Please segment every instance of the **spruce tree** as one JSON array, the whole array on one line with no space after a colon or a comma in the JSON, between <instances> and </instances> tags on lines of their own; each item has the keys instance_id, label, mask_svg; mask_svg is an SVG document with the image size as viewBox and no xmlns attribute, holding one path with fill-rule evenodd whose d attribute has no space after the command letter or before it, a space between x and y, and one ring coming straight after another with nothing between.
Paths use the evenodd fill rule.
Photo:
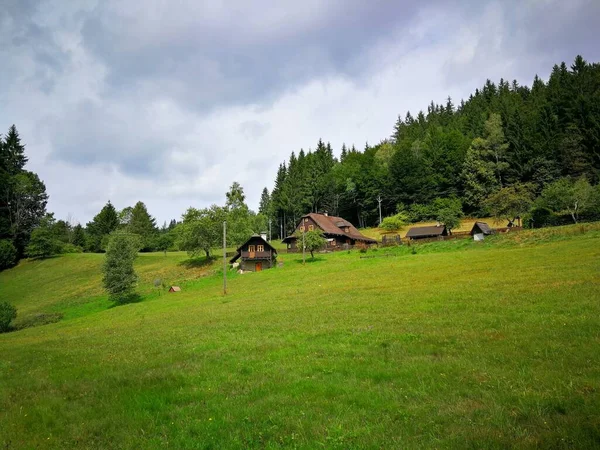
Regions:
<instances>
[{"instance_id":1,"label":"spruce tree","mask_svg":"<svg viewBox=\"0 0 600 450\"><path fill-rule=\"evenodd\" d=\"M271 201L268 189L265 187L262 192L259 205L259 214L262 214L268 216L270 212L270 203Z\"/></svg>"},{"instance_id":2,"label":"spruce tree","mask_svg":"<svg viewBox=\"0 0 600 450\"><path fill-rule=\"evenodd\" d=\"M108 235L117 229L119 223L119 219L117 211L109 200L105 206L102 209L86 227L88 234L87 250L94 252L100 252L103 250L102 245Z\"/></svg>"},{"instance_id":3,"label":"spruce tree","mask_svg":"<svg viewBox=\"0 0 600 450\"><path fill-rule=\"evenodd\" d=\"M156 227L156 219L149 214L144 203L139 200L132 209L130 219L127 228L128 232L135 234L141 237L142 246L141 251L152 251L156 237L158 231Z\"/></svg>"},{"instance_id":4,"label":"spruce tree","mask_svg":"<svg viewBox=\"0 0 600 450\"><path fill-rule=\"evenodd\" d=\"M139 248L139 242L136 236L122 232L116 232L110 237L106 253L106 257L103 269L103 283L111 301L118 303L126 303L132 299L138 277L134 269L134 264Z\"/></svg>"}]
</instances>

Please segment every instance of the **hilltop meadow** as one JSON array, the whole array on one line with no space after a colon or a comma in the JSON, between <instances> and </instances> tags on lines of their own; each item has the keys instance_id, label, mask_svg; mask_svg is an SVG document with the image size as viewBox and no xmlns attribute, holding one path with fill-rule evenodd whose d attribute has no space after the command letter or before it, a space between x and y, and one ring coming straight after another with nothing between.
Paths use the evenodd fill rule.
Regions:
<instances>
[{"instance_id":1,"label":"hilltop meadow","mask_svg":"<svg viewBox=\"0 0 600 450\"><path fill-rule=\"evenodd\" d=\"M41 261L25 261L0 274L0 300L10 300L18 307L17 330L0 335L0 447L5 448L317 448L597 448L600 443L600 225L585 224L497 235L478 243L466 239L390 248L320 254L302 266L300 255L281 253L282 267L251 274L229 273L229 294L223 295L219 261L191 260L181 252L141 254L136 261L141 302L118 306L111 305L100 285L101 254L69 254ZM156 278L181 285L182 292L169 294L153 285Z\"/></svg>"}]
</instances>

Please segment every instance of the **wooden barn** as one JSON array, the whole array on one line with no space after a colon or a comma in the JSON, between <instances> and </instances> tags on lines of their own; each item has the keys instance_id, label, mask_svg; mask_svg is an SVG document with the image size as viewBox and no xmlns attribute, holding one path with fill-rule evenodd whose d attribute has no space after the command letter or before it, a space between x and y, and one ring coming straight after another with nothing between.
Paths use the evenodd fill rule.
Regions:
<instances>
[{"instance_id":1,"label":"wooden barn","mask_svg":"<svg viewBox=\"0 0 600 450\"><path fill-rule=\"evenodd\" d=\"M301 233L319 229L327 240L327 249L342 249L346 246L353 246L358 243L362 243L367 245L376 244L376 240L367 237L363 235L348 221L340 217L330 216L327 214L310 213L302 217L296 227L295 232ZM283 243L287 244L288 250L294 250L302 247L297 242L296 236L292 235L283 239Z\"/></svg>"},{"instance_id":2,"label":"wooden barn","mask_svg":"<svg viewBox=\"0 0 600 450\"><path fill-rule=\"evenodd\" d=\"M412 240L427 239L435 238L444 236L448 236L448 232L445 226L441 225L439 226L432 226L414 227L410 228L405 237Z\"/></svg>"},{"instance_id":3,"label":"wooden barn","mask_svg":"<svg viewBox=\"0 0 600 450\"><path fill-rule=\"evenodd\" d=\"M229 261L234 264L239 258L240 262L240 270L247 271L257 272L276 266L277 250L268 243L265 238L259 235L253 235L243 244L236 250L236 255Z\"/></svg>"},{"instance_id":4,"label":"wooden barn","mask_svg":"<svg viewBox=\"0 0 600 450\"><path fill-rule=\"evenodd\" d=\"M475 222L470 232L470 234L475 241L480 241L484 240L485 236L493 234L493 230L490 227L486 222Z\"/></svg>"}]
</instances>

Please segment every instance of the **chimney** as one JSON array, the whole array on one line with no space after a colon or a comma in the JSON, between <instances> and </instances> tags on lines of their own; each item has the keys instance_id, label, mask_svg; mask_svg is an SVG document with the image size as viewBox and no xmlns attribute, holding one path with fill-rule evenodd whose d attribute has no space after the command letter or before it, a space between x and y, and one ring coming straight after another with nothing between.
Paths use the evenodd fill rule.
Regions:
<instances>
[{"instance_id":1,"label":"chimney","mask_svg":"<svg viewBox=\"0 0 600 450\"><path fill-rule=\"evenodd\" d=\"M324 211L324 215L327 216L328 216L328 211Z\"/></svg>"},{"instance_id":2,"label":"chimney","mask_svg":"<svg viewBox=\"0 0 600 450\"><path fill-rule=\"evenodd\" d=\"M261 238L265 240L266 242L267 240L267 233L268 232L264 231L260 233Z\"/></svg>"}]
</instances>

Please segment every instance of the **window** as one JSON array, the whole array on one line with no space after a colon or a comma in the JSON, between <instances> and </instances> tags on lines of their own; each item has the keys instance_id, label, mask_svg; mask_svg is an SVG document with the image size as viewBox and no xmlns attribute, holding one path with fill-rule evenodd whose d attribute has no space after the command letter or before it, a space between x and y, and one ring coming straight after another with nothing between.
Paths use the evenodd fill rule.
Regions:
<instances>
[{"instance_id":1,"label":"window","mask_svg":"<svg viewBox=\"0 0 600 450\"><path fill-rule=\"evenodd\" d=\"M305 223L308 222L308 218L304 218L304 221Z\"/></svg>"},{"instance_id":2,"label":"window","mask_svg":"<svg viewBox=\"0 0 600 450\"><path fill-rule=\"evenodd\" d=\"M305 228L302 224L299 228L300 232L304 232Z\"/></svg>"},{"instance_id":3,"label":"window","mask_svg":"<svg viewBox=\"0 0 600 450\"><path fill-rule=\"evenodd\" d=\"M264 252L264 245L257 245L257 252Z\"/></svg>"},{"instance_id":4,"label":"window","mask_svg":"<svg viewBox=\"0 0 600 450\"><path fill-rule=\"evenodd\" d=\"M313 231L314 230L314 226L313 225L309 225L308 228L309 231Z\"/></svg>"},{"instance_id":5,"label":"window","mask_svg":"<svg viewBox=\"0 0 600 450\"><path fill-rule=\"evenodd\" d=\"M255 245L249 245L248 250L249 252L254 253L255 251Z\"/></svg>"}]
</instances>

